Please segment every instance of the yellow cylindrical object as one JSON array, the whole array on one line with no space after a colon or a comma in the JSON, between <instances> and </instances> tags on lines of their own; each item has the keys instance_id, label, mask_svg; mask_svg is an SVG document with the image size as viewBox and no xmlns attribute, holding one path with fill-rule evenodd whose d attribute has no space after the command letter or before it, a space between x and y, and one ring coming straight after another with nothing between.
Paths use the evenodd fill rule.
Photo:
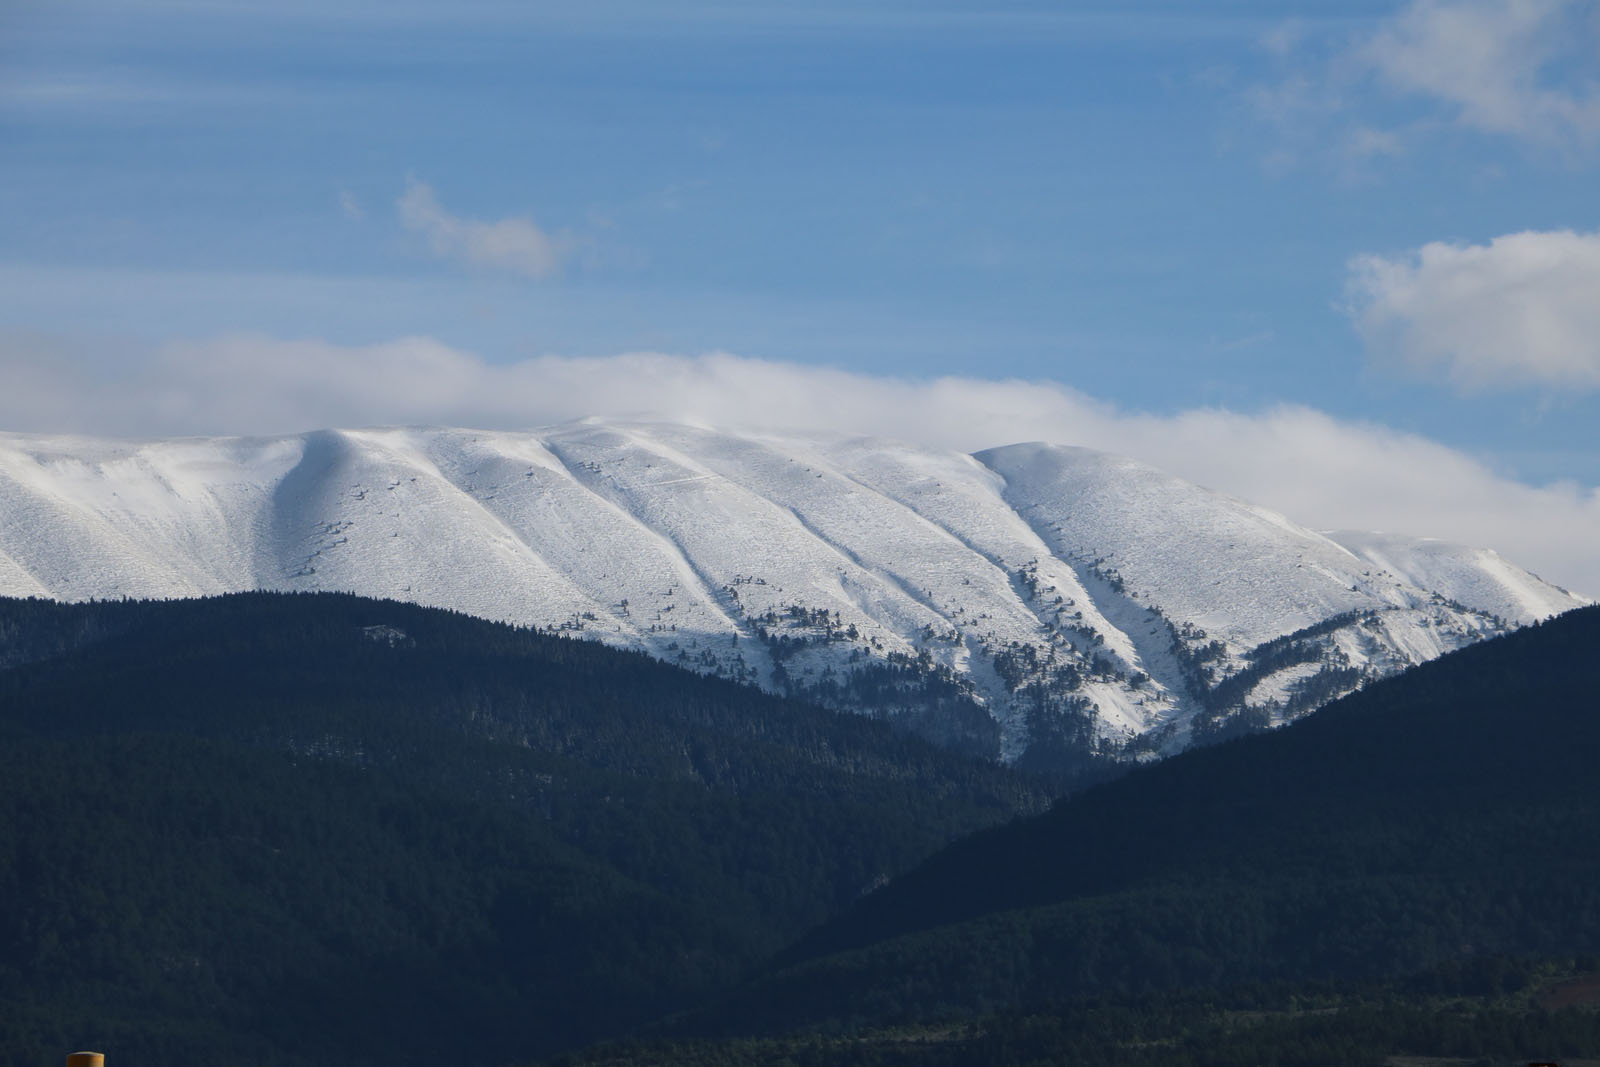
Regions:
<instances>
[{"instance_id":1,"label":"yellow cylindrical object","mask_svg":"<svg viewBox=\"0 0 1600 1067\"><path fill-rule=\"evenodd\" d=\"M104 1055L97 1052L77 1052L68 1055L66 1059L66 1067L104 1067Z\"/></svg>"}]
</instances>

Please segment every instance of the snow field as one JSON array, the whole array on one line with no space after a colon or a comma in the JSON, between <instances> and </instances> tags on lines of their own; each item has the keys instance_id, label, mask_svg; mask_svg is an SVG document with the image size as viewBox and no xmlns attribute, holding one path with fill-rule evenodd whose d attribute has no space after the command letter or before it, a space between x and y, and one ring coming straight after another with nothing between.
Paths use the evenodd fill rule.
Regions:
<instances>
[{"instance_id":1,"label":"snow field","mask_svg":"<svg viewBox=\"0 0 1600 1067\"><path fill-rule=\"evenodd\" d=\"M59 598L192 596L255 588L348 590L561 630L766 687L805 686L896 655L952 677L1002 724L1002 752L1015 757L1027 746L1030 693L1039 687L1092 708L1100 735L1116 744L1156 736L1164 751L1183 745L1199 706L1192 682L1198 670L1219 679L1252 666L1259 645L1306 629L1298 659L1255 680L1242 704L1280 703L1327 664L1379 675L1582 602L1487 551L1378 533L1321 535L1268 511L1186 483L1133 461L1060 445L1015 445L968 456L868 438L731 435L691 426L586 421L525 433L432 429L326 431L281 438L123 442L0 435L0 594Z\"/></svg>"}]
</instances>

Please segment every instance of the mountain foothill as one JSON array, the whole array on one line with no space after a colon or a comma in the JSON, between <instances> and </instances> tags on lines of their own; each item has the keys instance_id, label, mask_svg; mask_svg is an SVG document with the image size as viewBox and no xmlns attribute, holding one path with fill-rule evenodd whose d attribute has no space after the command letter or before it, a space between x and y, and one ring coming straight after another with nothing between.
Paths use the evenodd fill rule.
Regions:
<instances>
[{"instance_id":1,"label":"mountain foothill","mask_svg":"<svg viewBox=\"0 0 1600 1067\"><path fill-rule=\"evenodd\" d=\"M76 438L0 438L0 765L0 1051L19 1064L98 1046L115 1067L226 1060L264 1064L959 1064L1490 1063L1600 1057L1600 610L1485 550L1392 535L1319 532L1120 457L1038 444L960 455L872 439L759 436L592 420L528 434L398 429L133 443Z\"/></svg>"}]
</instances>

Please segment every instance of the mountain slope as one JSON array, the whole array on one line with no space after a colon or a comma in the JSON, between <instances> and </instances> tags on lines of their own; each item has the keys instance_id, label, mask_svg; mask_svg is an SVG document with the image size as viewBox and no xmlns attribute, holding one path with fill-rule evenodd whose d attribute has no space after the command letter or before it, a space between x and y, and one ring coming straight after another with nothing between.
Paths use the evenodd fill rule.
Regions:
<instances>
[{"instance_id":1,"label":"mountain slope","mask_svg":"<svg viewBox=\"0 0 1600 1067\"><path fill-rule=\"evenodd\" d=\"M778 947L955 836L1044 804L1042 785L1004 767L941 750L877 722L817 709L613 650L420 607L337 595L246 594L208 600L77 604L0 600L0 1060L35 1063L68 1047L100 1047L128 1066L223 1059L254 1063L497 1063L620 1032L725 988Z\"/></svg>"},{"instance_id":2,"label":"mountain slope","mask_svg":"<svg viewBox=\"0 0 1600 1067\"><path fill-rule=\"evenodd\" d=\"M993 1010L1068 996L1181 986L1217 988L1238 983L1391 978L1494 956L1559 956L1600 951L1600 786L1592 771L1600 754L1600 609L1588 608L1442 658L1367 688L1281 731L1181 754L1059 803L1051 812L967 837L861 902L787 953L788 965L732 1005L722 1018L786 1026Z\"/></svg>"},{"instance_id":3,"label":"mountain slope","mask_svg":"<svg viewBox=\"0 0 1600 1067\"><path fill-rule=\"evenodd\" d=\"M74 438L0 438L0 593L61 598L192 596L251 589L356 591L566 631L704 671L856 710L906 716L943 741L1048 765L1079 760L1088 752L1140 755L1290 719L1370 679L1584 602L1485 552L1395 538L1324 537L1268 512L1124 460L1080 449L1023 444L967 456L871 439L808 440L730 435L693 427L582 422L531 433L412 430L326 431L285 438L113 442Z\"/></svg>"}]
</instances>

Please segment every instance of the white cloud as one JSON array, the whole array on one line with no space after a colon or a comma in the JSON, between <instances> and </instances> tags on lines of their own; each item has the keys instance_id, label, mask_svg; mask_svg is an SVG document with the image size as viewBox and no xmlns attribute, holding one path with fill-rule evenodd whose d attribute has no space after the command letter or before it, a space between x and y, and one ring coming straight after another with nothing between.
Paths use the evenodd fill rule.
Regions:
<instances>
[{"instance_id":1,"label":"white cloud","mask_svg":"<svg viewBox=\"0 0 1600 1067\"><path fill-rule=\"evenodd\" d=\"M1600 131L1600 91L1594 82L1600 31L1595 0L1414 0L1359 47L1356 54L1389 88L1433 99L1450 109L1459 124L1485 132L1554 144L1591 141ZM1578 70L1562 69L1570 61L1577 61Z\"/></svg>"},{"instance_id":2,"label":"white cloud","mask_svg":"<svg viewBox=\"0 0 1600 1067\"><path fill-rule=\"evenodd\" d=\"M525 428L591 415L682 420L737 430L869 433L964 450L1035 439L1078 444L1142 458L1181 476L1277 509L1313 527L1369 528L1440 537L1490 547L1552 580L1591 594L1600 593L1600 492L1570 484L1534 487L1505 478L1463 453L1417 436L1290 406L1252 415L1208 408L1170 416L1121 411L1057 383L966 379L904 380L717 354L689 357L644 353L602 358L543 357L499 365L422 337L357 348L250 336L168 346L131 375L112 381L83 355L14 344L0 359L0 424L17 430L142 434L284 432L322 427L414 423Z\"/></svg>"},{"instance_id":3,"label":"white cloud","mask_svg":"<svg viewBox=\"0 0 1600 1067\"><path fill-rule=\"evenodd\" d=\"M1356 125L1345 133L1342 148L1348 159L1357 160L1380 156L1397 156L1404 153L1403 138L1395 131L1378 129L1363 125Z\"/></svg>"},{"instance_id":4,"label":"white cloud","mask_svg":"<svg viewBox=\"0 0 1600 1067\"><path fill-rule=\"evenodd\" d=\"M363 221L366 216L366 211L359 198L348 190L341 190L339 194L339 202L341 210L346 217L354 221Z\"/></svg>"},{"instance_id":5,"label":"white cloud","mask_svg":"<svg viewBox=\"0 0 1600 1067\"><path fill-rule=\"evenodd\" d=\"M1369 29L1342 40L1314 37L1292 22L1261 39L1261 46L1282 69L1277 81L1253 88L1247 97L1258 114L1307 152L1331 145L1348 161L1358 162L1377 154L1397 154L1411 141L1450 126L1519 141L1563 153L1586 150L1600 142L1600 0L1411 0ZM1422 104L1421 113L1399 114L1397 103ZM1329 124L1351 127L1331 137L1325 133Z\"/></svg>"},{"instance_id":6,"label":"white cloud","mask_svg":"<svg viewBox=\"0 0 1600 1067\"><path fill-rule=\"evenodd\" d=\"M1372 355L1426 374L1441 374L1463 387L1540 385L1587 389L1600 388L1600 233L1522 232L1496 238L1484 246L1432 242L1403 257L1363 256L1351 262L1349 286L1356 321Z\"/></svg>"},{"instance_id":7,"label":"white cloud","mask_svg":"<svg viewBox=\"0 0 1600 1067\"><path fill-rule=\"evenodd\" d=\"M577 243L569 236L548 234L526 217L510 217L494 221L467 219L451 214L440 205L432 187L412 177L396 204L401 221L409 229L425 236L435 255L478 267L509 271L538 280L556 274Z\"/></svg>"}]
</instances>

